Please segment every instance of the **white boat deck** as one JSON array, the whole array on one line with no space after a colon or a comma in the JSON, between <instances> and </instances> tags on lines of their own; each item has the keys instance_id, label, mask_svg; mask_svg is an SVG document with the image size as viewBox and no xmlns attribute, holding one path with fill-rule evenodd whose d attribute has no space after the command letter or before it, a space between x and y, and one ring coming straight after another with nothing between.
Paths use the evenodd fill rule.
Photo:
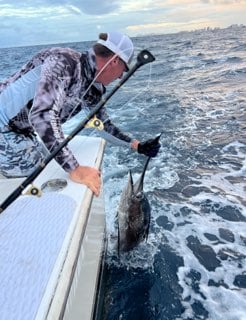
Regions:
<instances>
[{"instance_id":1,"label":"white boat deck","mask_svg":"<svg viewBox=\"0 0 246 320\"><path fill-rule=\"evenodd\" d=\"M66 179L68 183L66 187L60 191L43 193L40 197L28 195L22 195L0 215L0 314L0 320L47 319L75 319L86 320L92 317L99 270L104 241L104 208L102 191L99 198L93 197L91 191L84 186L71 181L63 170L54 160L49 164L34 182L39 189L43 183L52 179ZM102 139L87 137L76 137L69 144L81 165L100 167L105 144ZM19 185L22 179L0 179L0 203Z\"/></svg>"}]
</instances>

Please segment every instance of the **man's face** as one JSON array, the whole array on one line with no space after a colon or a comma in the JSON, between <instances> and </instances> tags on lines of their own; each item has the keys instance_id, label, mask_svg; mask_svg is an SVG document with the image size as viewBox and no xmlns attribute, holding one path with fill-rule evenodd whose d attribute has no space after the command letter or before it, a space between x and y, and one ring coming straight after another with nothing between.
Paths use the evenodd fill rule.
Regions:
<instances>
[{"instance_id":1,"label":"man's face","mask_svg":"<svg viewBox=\"0 0 246 320\"><path fill-rule=\"evenodd\" d=\"M127 70L125 63L118 57L113 58L102 73L101 80L100 82L104 85L106 86L117 79L122 78L124 72L128 71Z\"/></svg>"}]
</instances>

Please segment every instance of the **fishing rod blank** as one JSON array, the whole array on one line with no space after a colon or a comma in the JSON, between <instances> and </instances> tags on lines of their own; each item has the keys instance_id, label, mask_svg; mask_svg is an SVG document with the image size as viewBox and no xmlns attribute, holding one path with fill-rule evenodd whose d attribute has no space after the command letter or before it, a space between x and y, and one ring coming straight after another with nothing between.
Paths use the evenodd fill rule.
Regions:
<instances>
[{"instance_id":1,"label":"fishing rod blank","mask_svg":"<svg viewBox=\"0 0 246 320\"><path fill-rule=\"evenodd\" d=\"M77 135L86 125L89 121L107 102L120 87L134 74L137 69L144 65L154 61L155 57L147 50L142 50L137 57L137 61L135 64L128 72L118 83L111 91L111 92L104 97L92 111L88 114L86 118L82 120L80 124L71 132L63 142L59 144L55 150L49 154L35 170L12 192L0 206L0 214L12 203L18 198L26 187L33 182L33 181L43 170L52 159Z\"/></svg>"}]
</instances>

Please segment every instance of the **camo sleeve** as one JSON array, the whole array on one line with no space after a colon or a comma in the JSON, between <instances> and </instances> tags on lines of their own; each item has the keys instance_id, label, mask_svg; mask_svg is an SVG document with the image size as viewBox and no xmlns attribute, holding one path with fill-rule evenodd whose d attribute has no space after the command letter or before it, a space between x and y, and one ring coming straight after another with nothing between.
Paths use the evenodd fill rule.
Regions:
<instances>
[{"instance_id":1,"label":"camo sleeve","mask_svg":"<svg viewBox=\"0 0 246 320\"><path fill-rule=\"evenodd\" d=\"M71 80L72 68L72 61L69 61L65 56L51 55L43 62L41 73L40 80L36 89L36 94L34 98L32 107L29 116L29 120L49 151L50 152L54 151L60 143L64 142L64 134L61 127L61 120L59 116L65 99L65 88L68 87ZM63 167L65 171L69 172L76 168L79 165L69 148L65 147L56 155L55 160Z\"/></svg>"},{"instance_id":2,"label":"camo sleeve","mask_svg":"<svg viewBox=\"0 0 246 320\"><path fill-rule=\"evenodd\" d=\"M100 135L110 142L118 145L122 145L129 146L129 145L132 141L132 138L127 134L121 131L118 127L113 124L104 108L102 108L98 113L97 115L99 119L103 122L104 126L104 132L101 132Z\"/></svg>"}]
</instances>

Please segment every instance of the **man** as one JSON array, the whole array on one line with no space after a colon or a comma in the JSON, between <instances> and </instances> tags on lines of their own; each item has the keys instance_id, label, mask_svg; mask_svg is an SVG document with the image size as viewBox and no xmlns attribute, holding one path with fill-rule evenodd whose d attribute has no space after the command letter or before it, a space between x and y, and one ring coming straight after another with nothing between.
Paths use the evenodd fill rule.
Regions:
<instances>
[{"instance_id":1,"label":"man","mask_svg":"<svg viewBox=\"0 0 246 320\"><path fill-rule=\"evenodd\" d=\"M28 176L42 161L46 157L48 152L52 152L64 139L64 134L60 125L82 110L90 111L100 100L105 91L105 87L116 79L121 78L124 72L128 71L128 66L133 56L134 48L131 39L127 36L119 32L100 33L98 42L89 50L83 53L78 52L69 48L54 48L43 50L36 55L17 72L4 81L0 83L0 173L6 177L17 177ZM84 184L90 188L95 194L99 195L101 182L100 177L100 172L95 168L80 165L68 147L64 147L58 154L55 159L70 176L73 181ZM154 156L158 153L160 145L155 143L151 140L141 143L137 140L132 139L117 128L110 120L103 107L96 116L104 123L104 137L113 142L119 142L147 156Z\"/></svg>"}]
</instances>

